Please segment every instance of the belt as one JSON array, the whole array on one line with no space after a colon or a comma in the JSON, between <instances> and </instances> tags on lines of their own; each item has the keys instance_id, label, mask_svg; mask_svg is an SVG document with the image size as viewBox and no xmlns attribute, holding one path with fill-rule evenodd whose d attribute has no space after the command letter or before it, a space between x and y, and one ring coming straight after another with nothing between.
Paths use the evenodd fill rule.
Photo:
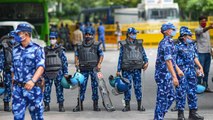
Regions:
<instances>
[{"instance_id":1,"label":"belt","mask_svg":"<svg viewBox=\"0 0 213 120\"><path fill-rule=\"evenodd\" d=\"M14 85L18 85L20 87L24 87L26 83L20 82L14 80ZM38 86L39 84L40 83L35 83L35 86Z\"/></svg>"}]
</instances>

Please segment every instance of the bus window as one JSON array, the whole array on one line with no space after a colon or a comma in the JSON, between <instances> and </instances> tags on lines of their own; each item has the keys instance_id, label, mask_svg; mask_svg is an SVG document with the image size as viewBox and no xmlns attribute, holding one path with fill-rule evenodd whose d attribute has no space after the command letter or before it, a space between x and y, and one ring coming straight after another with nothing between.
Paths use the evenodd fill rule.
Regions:
<instances>
[{"instance_id":1,"label":"bus window","mask_svg":"<svg viewBox=\"0 0 213 120\"><path fill-rule=\"evenodd\" d=\"M148 19L177 19L178 17L178 13L176 9L170 8L166 8L168 9L149 9L148 12Z\"/></svg>"}]
</instances>

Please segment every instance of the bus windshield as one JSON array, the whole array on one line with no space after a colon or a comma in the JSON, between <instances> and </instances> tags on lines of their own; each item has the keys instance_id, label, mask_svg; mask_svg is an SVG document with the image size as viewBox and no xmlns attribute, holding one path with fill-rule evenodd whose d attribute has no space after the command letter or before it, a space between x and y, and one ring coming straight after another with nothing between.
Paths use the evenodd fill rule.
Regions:
<instances>
[{"instance_id":1,"label":"bus windshield","mask_svg":"<svg viewBox=\"0 0 213 120\"><path fill-rule=\"evenodd\" d=\"M148 9L148 16L147 20L152 19L177 19L178 17L178 13L177 9L173 8L169 8L165 9Z\"/></svg>"}]
</instances>

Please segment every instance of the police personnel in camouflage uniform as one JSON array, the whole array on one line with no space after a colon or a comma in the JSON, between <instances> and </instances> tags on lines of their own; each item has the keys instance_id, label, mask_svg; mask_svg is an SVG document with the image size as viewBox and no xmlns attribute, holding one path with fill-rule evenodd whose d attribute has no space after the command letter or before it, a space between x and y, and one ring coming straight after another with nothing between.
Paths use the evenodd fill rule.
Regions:
<instances>
[{"instance_id":1,"label":"police personnel in camouflage uniform","mask_svg":"<svg viewBox=\"0 0 213 120\"><path fill-rule=\"evenodd\" d=\"M17 45L18 44L14 39L15 32L13 31L10 32L10 33L2 38L1 45L3 49L1 50L0 55L1 62L0 63L0 71L4 70L3 71L5 91L4 96L3 102L4 100L4 111L10 111L9 103L11 98L12 81L11 71L10 70L12 66L12 51L13 47Z\"/></svg>"},{"instance_id":2,"label":"police personnel in camouflage uniform","mask_svg":"<svg viewBox=\"0 0 213 120\"><path fill-rule=\"evenodd\" d=\"M127 37L125 41L121 41L120 44L121 44L117 70L117 75L119 76L121 71L122 71L122 75L123 77L128 79L130 83L131 84L133 80L133 83L134 87L139 111L145 111L145 108L141 105L142 97L142 92L141 87L142 89L141 80L141 69L142 69L146 70L148 66L148 59L146 55L145 51L142 45L142 41L136 39L136 35L138 31L134 30L136 29L132 27L130 28L128 28L126 36ZM132 89L127 90L129 91L124 92L125 108L124 106L123 112L130 111L131 90Z\"/></svg>"},{"instance_id":3,"label":"police personnel in camouflage uniform","mask_svg":"<svg viewBox=\"0 0 213 120\"><path fill-rule=\"evenodd\" d=\"M102 50L100 46L101 43L99 42L95 42L94 37L94 33L93 29L89 28L86 28L85 31L84 41L80 44L78 44L77 49L75 52L75 62L77 69L79 66L80 72L80 73L84 75L85 79L83 83L80 87L80 99L81 105L80 107L79 105L79 101L78 104L73 110L75 112L82 110L83 110L83 103L85 96L86 88L88 80L89 74L91 77L92 94L93 106L93 110L96 111L100 111L100 109L98 106L98 98L99 100L98 91L98 82L95 74L93 70L96 66L99 69L101 69L101 64L103 60L104 55ZM80 108L81 107L81 110Z\"/></svg>"},{"instance_id":4,"label":"police personnel in camouflage uniform","mask_svg":"<svg viewBox=\"0 0 213 120\"><path fill-rule=\"evenodd\" d=\"M43 95L42 90L40 87L40 81L41 83L40 77L43 73L45 65L44 62L44 52L42 48L38 45L34 43L31 41L31 37L32 29L29 24L25 24L23 23L18 25L16 32L19 34L13 38L16 40L16 41L22 43L14 47L12 54L12 62L13 64L11 69L12 73L13 84L12 99L12 109L14 116L14 120L24 120L26 108L28 107L30 115L32 120L43 120L43 103L42 105Z\"/></svg>"},{"instance_id":5,"label":"police personnel in camouflage uniform","mask_svg":"<svg viewBox=\"0 0 213 120\"><path fill-rule=\"evenodd\" d=\"M196 91L197 81L195 65L197 65L200 72L203 74L203 68L200 63L198 59L197 51L194 44L195 44L191 39L192 34L190 30L186 27L184 26L180 28L180 36L176 45L176 49L177 53L176 62L179 67L183 72L184 73L184 77L178 77L179 82L179 86L177 88L176 86L177 100L177 106L176 104L178 111L178 120L185 120L184 113L185 104L186 100L186 94L189 108L189 120L202 120L205 118L203 117L198 115L196 112L198 108L197 104L197 100Z\"/></svg>"},{"instance_id":6,"label":"police personnel in camouflage uniform","mask_svg":"<svg viewBox=\"0 0 213 120\"><path fill-rule=\"evenodd\" d=\"M155 79L157 86L157 95L155 112L154 116L154 120L163 120L166 112L167 112L170 107L175 99L175 92L173 87L173 83L176 86L178 86L178 80L176 75L175 70L177 71L178 75L183 76L183 73L176 64L175 61L175 54L176 56L174 43L171 37L175 36L176 32L176 30L175 26L171 23L166 23L162 25L161 30L161 31L164 36L164 37L160 42L158 48L156 63L155 68Z\"/></svg>"},{"instance_id":7,"label":"police personnel in camouflage uniform","mask_svg":"<svg viewBox=\"0 0 213 120\"><path fill-rule=\"evenodd\" d=\"M65 112L64 106L63 103L64 103L63 88L61 84L61 81L64 75L66 78L68 75L68 65L67 58L65 55L65 49L61 46L57 44L56 45L57 39L57 33L53 32L51 32L49 37L50 39L50 43L51 45L44 48L45 54L45 65L46 67L44 75L45 81L44 101L45 107L45 111L50 111L50 107L49 105L51 98L50 98L53 81L56 87L56 89L57 103L59 103L59 112Z\"/></svg>"}]
</instances>

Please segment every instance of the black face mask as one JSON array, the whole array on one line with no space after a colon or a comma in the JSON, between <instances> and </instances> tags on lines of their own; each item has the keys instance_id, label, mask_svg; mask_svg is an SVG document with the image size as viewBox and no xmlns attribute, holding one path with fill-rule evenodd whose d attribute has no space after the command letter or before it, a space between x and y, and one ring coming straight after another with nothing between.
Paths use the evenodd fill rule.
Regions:
<instances>
[{"instance_id":1,"label":"black face mask","mask_svg":"<svg viewBox=\"0 0 213 120\"><path fill-rule=\"evenodd\" d=\"M90 41L94 39L91 37L85 37L85 41Z\"/></svg>"}]
</instances>

